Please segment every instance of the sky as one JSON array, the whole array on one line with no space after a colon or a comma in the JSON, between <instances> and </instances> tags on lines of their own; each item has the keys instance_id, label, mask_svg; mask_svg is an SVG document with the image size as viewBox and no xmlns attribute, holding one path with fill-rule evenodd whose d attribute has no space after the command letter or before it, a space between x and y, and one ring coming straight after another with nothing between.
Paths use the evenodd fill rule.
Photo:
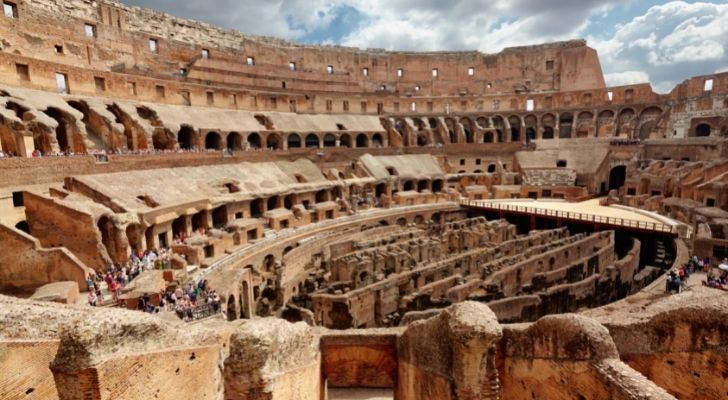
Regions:
<instances>
[{"instance_id":1,"label":"sky","mask_svg":"<svg viewBox=\"0 0 728 400\"><path fill-rule=\"evenodd\" d=\"M168 0L121 0L127 5L153 8L181 17L205 21L221 27L237 29L244 34L273 36L305 44L325 44L407 51L477 50L488 53L498 52L507 47L581 38L598 51L608 86L650 82L659 93L669 92L675 85L690 77L728 71L728 1L584 0L216 0L194 1Z\"/></svg>"}]
</instances>

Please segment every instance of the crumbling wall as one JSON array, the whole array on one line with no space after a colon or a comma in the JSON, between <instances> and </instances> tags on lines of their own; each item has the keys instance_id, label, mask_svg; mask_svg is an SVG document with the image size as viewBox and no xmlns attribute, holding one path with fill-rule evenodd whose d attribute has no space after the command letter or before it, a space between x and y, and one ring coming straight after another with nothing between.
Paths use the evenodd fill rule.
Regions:
<instances>
[{"instance_id":1,"label":"crumbling wall","mask_svg":"<svg viewBox=\"0 0 728 400\"><path fill-rule=\"evenodd\" d=\"M81 287L85 287L85 279L88 269L81 261L67 250L62 248L48 249L42 248L38 240L18 230L0 224L0 239L3 249L0 253L0 292L17 294L24 293L31 293L35 289L45 284L60 281L74 281Z\"/></svg>"}]
</instances>

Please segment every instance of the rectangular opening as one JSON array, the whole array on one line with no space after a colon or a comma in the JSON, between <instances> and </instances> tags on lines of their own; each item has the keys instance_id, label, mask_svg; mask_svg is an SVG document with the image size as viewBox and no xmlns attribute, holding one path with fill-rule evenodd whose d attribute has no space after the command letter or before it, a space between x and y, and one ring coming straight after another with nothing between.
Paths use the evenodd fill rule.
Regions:
<instances>
[{"instance_id":1,"label":"rectangular opening","mask_svg":"<svg viewBox=\"0 0 728 400\"><path fill-rule=\"evenodd\" d=\"M712 91L713 89L713 79L706 79L704 83L704 91Z\"/></svg>"},{"instance_id":2,"label":"rectangular opening","mask_svg":"<svg viewBox=\"0 0 728 400\"><path fill-rule=\"evenodd\" d=\"M345 100L343 102L343 110L344 112L348 112L349 110L349 101Z\"/></svg>"},{"instance_id":3,"label":"rectangular opening","mask_svg":"<svg viewBox=\"0 0 728 400\"><path fill-rule=\"evenodd\" d=\"M158 43L156 39L149 39L148 43L149 49L152 52L156 53L158 50Z\"/></svg>"},{"instance_id":4,"label":"rectangular opening","mask_svg":"<svg viewBox=\"0 0 728 400\"><path fill-rule=\"evenodd\" d=\"M164 233L162 233L158 234L158 239L160 248L167 248L168 246L167 239L167 235L165 231Z\"/></svg>"},{"instance_id":5,"label":"rectangular opening","mask_svg":"<svg viewBox=\"0 0 728 400\"><path fill-rule=\"evenodd\" d=\"M96 36L96 26L92 24L88 23L84 24L84 30L85 36L91 38L95 38Z\"/></svg>"},{"instance_id":6,"label":"rectangular opening","mask_svg":"<svg viewBox=\"0 0 728 400\"><path fill-rule=\"evenodd\" d=\"M135 82L127 82L127 88L130 95L135 96L137 95L137 87Z\"/></svg>"},{"instance_id":7,"label":"rectangular opening","mask_svg":"<svg viewBox=\"0 0 728 400\"><path fill-rule=\"evenodd\" d=\"M156 85L155 88L155 92L157 99L162 99L166 97L165 91L165 87L161 85Z\"/></svg>"},{"instance_id":8,"label":"rectangular opening","mask_svg":"<svg viewBox=\"0 0 728 400\"><path fill-rule=\"evenodd\" d=\"M61 45L55 45L54 48L55 53L58 54L63 54L64 52L63 46Z\"/></svg>"},{"instance_id":9,"label":"rectangular opening","mask_svg":"<svg viewBox=\"0 0 728 400\"><path fill-rule=\"evenodd\" d=\"M235 94L230 94L230 101L231 105L236 106L237 106L237 95Z\"/></svg>"},{"instance_id":10,"label":"rectangular opening","mask_svg":"<svg viewBox=\"0 0 728 400\"><path fill-rule=\"evenodd\" d=\"M105 78L101 77L94 77L94 81L96 90L98 92L105 92L106 90L106 85Z\"/></svg>"},{"instance_id":11,"label":"rectangular opening","mask_svg":"<svg viewBox=\"0 0 728 400\"><path fill-rule=\"evenodd\" d=\"M432 101L428 101L427 104L427 110L428 112L432 112L433 110L433 103Z\"/></svg>"},{"instance_id":12,"label":"rectangular opening","mask_svg":"<svg viewBox=\"0 0 728 400\"><path fill-rule=\"evenodd\" d=\"M333 104L332 100L326 100L326 111L332 111L333 107Z\"/></svg>"},{"instance_id":13,"label":"rectangular opening","mask_svg":"<svg viewBox=\"0 0 728 400\"><path fill-rule=\"evenodd\" d=\"M636 189L634 188L628 188L627 191L627 195L632 195L632 196L636 195Z\"/></svg>"},{"instance_id":14,"label":"rectangular opening","mask_svg":"<svg viewBox=\"0 0 728 400\"><path fill-rule=\"evenodd\" d=\"M255 61L254 57L249 57L251 56L247 57L246 58L246 65L253 66L255 65Z\"/></svg>"},{"instance_id":15,"label":"rectangular opening","mask_svg":"<svg viewBox=\"0 0 728 400\"><path fill-rule=\"evenodd\" d=\"M21 191L17 191L12 193L12 199L14 208L15 207L23 207L24 205L24 201L23 192Z\"/></svg>"},{"instance_id":16,"label":"rectangular opening","mask_svg":"<svg viewBox=\"0 0 728 400\"><path fill-rule=\"evenodd\" d=\"M609 102L613 101L613 93L612 91L608 91L607 94L607 98Z\"/></svg>"},{"instance_id":17,"label":"rectangular opening","mask_svg":"<svg viewBox=\"0 0 728 400\"><path fill-rule=\"evenodd\" d=\"M412 112L416 112L416 103L414 102L412 102L410 106L410 111Z\"/></svg>"},{"instance_id":18,"label":"rectangular opening","mask_svg":"<svg viewBox=\"0 0 728 400\"><path fill-rule=\"evenodd\" d=\"M297 67L296 68L296 63L294 62L289 62L289 70L292 71L296 71Z\"/></svg>"},{"instance_id":19,"label":"rectangular opening","mask_svg":"<svg viewBox=\"0 0 728 400\"><path fill-rule=\"evenodd\" d=\"M243 212L236 212L235 215L235 219L243 219L244 215Z\"/></svg>"},{"instance_id":20,"label":"rectangular opening","mask_svg":"<svg viewBox=\"0 0 728 400\"><path fill-rule=\"evenodd\" d=\"M383 103L377 103L377 114L380 115L384 113L384 107Z\"/></svg>"},{"instance_id":21,"label":"rectangular opening","mask_svg":"<svg viewBox=\"0 0 728 400\"><path fill-rule=\"evenodd\" d=\"M204 253L206 258L210 258L214 257L215 252L214 251L214 247L213 245L209 245L204 247Z\"/></svg>"},{"instance_id":22,"label":"rectangular opening","mask_svg":"<svg viewBox=\"0 0 728 400\"><path fill-rule=\"evenodd\" d=\"M207 93L206 91L206 101L207 105L213 105L214 103L214 92L212 92L208 91Z\"/></svg>"},{"instance_id":23,"label":"rectangular opening","mask_svg":"<svg viewBox=\"0 0 728 400\"><path fill-rule=\"evenodd\" d=\"M297 108L296 100L290 100L289 103L289 111L295 113Z\"/></svg>"},{"instance_id":24,"label":"rectangular opening","mask_svg":"<svg viewBox=\"0 0 728 400\"><path fill-rule=\"evenodd\" d=\"M439 70L437 68L433 68L432 71L432 76L433 78L437 78L439 75Z\"/></svg>"},{"instance_id":25,"label":"rectangular opening","mask_svg":"<svg viewBox=\"0 0 728 400\"><path fill-rule=\"evenodd\" d=\"M24 64L16 63L16 72L20 81L26 81L24 82L30 81L29 68L28 64Z\"/></svg>"},{"instance_id":26,"label":"rectangular opening","mask_svg":"<svg viewBox=\"0 0 728 400\"><path fill-rule=\"evenodd\" d=\"M15 3L7 2L3 2L3 8L4 16L10 18L18 18L18 15L17 6Z\"/></svg>"},{"instance_id":27,"label":"rectangular opening","mask_svg":"<svg viewBox=\"0 0 728 400\"><path fill-rule=\"evenodd\" d=\"M362 101L360 104L360 109L362 113L366 113L367 111L367 103L366 101Z\"/></svg>"},{"instance_id":28,"label":"rectangular opening","mask_svg":"<svg viewBox=\"0 0 728 400\"><path fill-rule=\"evenodd\" d=\"M396 113L400 111L400 104L399 102L395 102L393 106L394 110L395 114Z\"/></svg>"},{"instance_id":29,"label":"rectangular opening","mask_svg":"<svg viewBox=\"0 0 728 400\"><path fill-rule=\"evenodd\" d=\"M545 69L548 70L553 70L554 68L554 61L552 60L547 60L545 65Z\"/></svg>"},{"instance_id":30,"label":"rectangular opening","mask_svg":"<svg viewBox=\"0 0 728 400\"><path fill-rule=\"evenodd\" d=\"M534 111L535 105L535 103L533 99L527 99L526 106L526 111Z\"/></svg>"},{"instance_id":31,"label":"rectangular opening","mask_svg":"<svg viewBox=\"0 0 728 400\"><path fill-rule=\"evenodd\" d=\"M472 76L471 77L475 75L475 68L473 67L469 67L468 70L468 76Z\"/></svg>"},{"instance_id":32,"label":"rectangular opening","mask_svg":"<svg viewBox=\"0 0 728 400\"><path fill-rule=\"evenodd\" d=\"M709 207L715 207L716 203L716 200L712 198L707 198L706 201L706 206Z\"/></svg>"},{"instance_id":33,"label":"rectangular opening","mask_svg":"<svg viewBox=\"0 0 728 400\"><path fill-rule=\"evenodd\" d=\"M330 74L330 75L334 73L334 69L333 65L328 65L326 69L328 74Z\"/></svg>"},{"instance_id":34,"label":"rectangular opening","mask_svg":"<svg viewBox=\"0 0 728 400\"><path fill-rule=\"evenodd\" d=\"M247 231L247 241L249 242L254 240L257 238L256 235L256 230L251 230Z\"/></svg>"},{"instance_id":35,"label":"rectangular opening","mask_svg":"<svg viewBox=\"0 0 728 400\"><path fill-rule=\"evenodd\" d=\"M62 73L55 73L56 77L57 91L60 94L67 94L70 92L68 84L68 79L66 74Z\"/></svg>"},{"instance_id":36,"label":"rectangular opening","mask_svg":"<svg viewBox=\"0 0 728 400\"><path fill-rule=\"evenodd\" d=\"M363 76L368 76L369 74L369 69L367 68L363 68L362 71Z\"/></svg>"},{"instance_id":37,"label":"rectangular opening","mask_svg":"<svg viewBox=\"0 0 728 400\"><path fill-rule=\"evenodd\" d=\"M208 59L210 55L210 53L208 49L202 49L201 54L203 59Z\"/></svg>"},{"instance_id":38,"label":"rectangular opening","mask_svg":"<svg viewBox=\"0 0 728 400\"><path fill-rule=\"evenodd\" d=\"M398 68L400 69L397 69L397 77L403 77L404 70L402 68Z\"/></svg>"}]
</instances>

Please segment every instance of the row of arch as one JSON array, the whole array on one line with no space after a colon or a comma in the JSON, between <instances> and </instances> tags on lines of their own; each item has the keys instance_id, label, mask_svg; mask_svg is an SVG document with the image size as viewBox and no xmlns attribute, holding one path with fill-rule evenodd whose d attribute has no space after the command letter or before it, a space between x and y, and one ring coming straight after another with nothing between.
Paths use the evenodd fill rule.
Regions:
<instances>
[{"instance_id":1,"label":"row of arch","mask_svg":"<svg viewBox=\"0 0 728 400\"><path fill-rule=\"evenodd\" d=\"M180 149L191 149L198 146L210 150L221 150L225 149L232 150L259 149L263 148L275 150L306 148L329 148L336 147L357 148L380 147L385 145L384 136L380 133L361 133L357 134L341 133L310 133L306 135L293 132L285 134L281 133L266 133L252 132L245 134L238 132L223 133L216 131L209 131L204 134L204 138L200 141L198 133L191 126L183 125L177 135L177 142Z\"/></svg>"},{"instance_id":2,"label":"row of arch","mask_svg":"<svg viewBox=\"0 0 728 400\"><path fill-rule=\"evenodd\" d=\"M627 107L617 111L611 110L571 112L517 115L506 116L502 115L450 117L428 117L394 118L392 126L405 140L407 146L424 146L438 144L524 142L537 139L567 138L600 136L607 137L624 135L646 138L654 131L662 120L664 112L662 108L655 106L649 106L638 112L633 108Z\"/></svg>"}]
</instances>

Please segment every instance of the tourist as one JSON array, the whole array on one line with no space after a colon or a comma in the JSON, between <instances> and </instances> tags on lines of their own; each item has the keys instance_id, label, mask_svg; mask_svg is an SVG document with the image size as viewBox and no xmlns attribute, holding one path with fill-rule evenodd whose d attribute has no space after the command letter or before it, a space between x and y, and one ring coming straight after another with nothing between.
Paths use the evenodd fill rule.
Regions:
<instances>
[{"instance_id":1,"label":"tourist","mask_svg":"<svg viewBox=\"0 0 728 400\"><path fill-rule=\"evenodd\" d=\"M88 295L88 302L90 306L95 307L97 306L97 296L95 291L90 291Z\"/></svg>"}]
</instances>

